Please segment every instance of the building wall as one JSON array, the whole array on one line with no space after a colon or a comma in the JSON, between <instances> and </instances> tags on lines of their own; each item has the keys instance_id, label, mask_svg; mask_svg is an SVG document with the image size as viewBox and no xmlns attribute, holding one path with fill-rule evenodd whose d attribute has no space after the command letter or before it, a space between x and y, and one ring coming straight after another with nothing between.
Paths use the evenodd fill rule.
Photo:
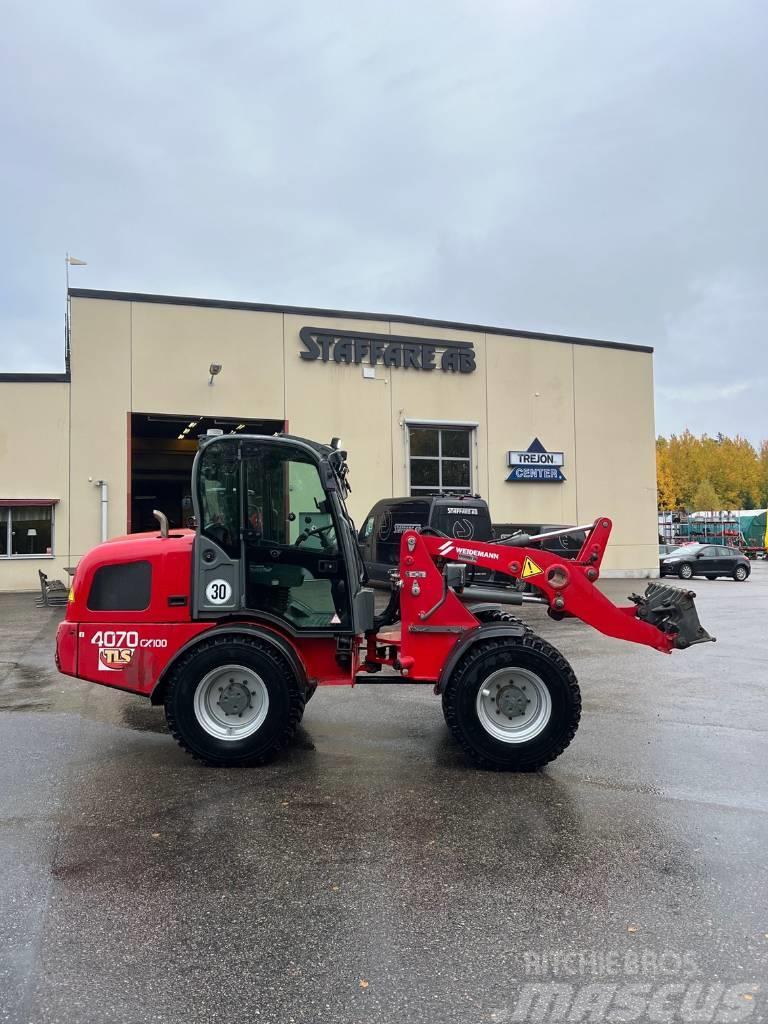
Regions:
<instances>
[{"instance_id":1,"label":"building wall","mask_svg":"<svg viewBox=\"0 0 768 1024\"><path fill-rule=\"evenodd\" d=\"M60 499L54 508L53 543L54 557L0 558L0 591L23 590L39 590L38 569L50 577L67 580L64 567L68 565L70 514L68 475L69 421L69 385L65 383L0 383L0 499Z\"/></svg>"},{"instance_id":2,"label":"building wall","mask_svg":"<svg viewBox=\"0 0 768 1024\"><path fill-rule=\"evenodd\" d=\"M633 573L639 566L658 570L658 538L652 360L649 354L575 346L574 354L575 430L577 474L577 508L580 519L588 523L601 514L613 519L613 528L606 566L615 572Z\"/></svg>"},{"instance_id":3,"label":"building wall","mask_svg":"<svg viewBox=\"0 0 768 1024\"><path fill-rule=\"evenodd\" d=\"M325 441L339 435L349 453L352 487L350 510L358 523L379 497L407 493L407 428L413 421L476 423L473 486L488 499L495 522L589 522L598 515L609 515L616 525L604 564L606 573L655 572L657 566L656 501L652 357L650 353L402 322L74 296L71 301L71 384L0 384L0 497L62 497L56 516L56 567L76 562L100 538L99 479L109 482L109 535L126 532L128 498L128 416L129 412L288 420L290 432ZM376 366L375 379L364 379L361 366L301 360L300 328L307 327L474 343L477 370L469 375ZM507 483L506 451L526 448L538 436L547 449L565 452L564 483ZM33 577L33 563L0 564L0 589L17 589ZM10 446L12 437L33 438L34 458L20 459ZM210 362L223 364L213 386L208 385Z\"/></svg>"},{"instance_id":4,"label":"building wall","mask_svg":"<svg viewBox=\"0 0 768 1024\"><path fill-rule=\"evenodd\" d=\"M73 564L100 539L100 490L96 481L106 480L109 490L108 535L116 536L126 532L128 476L127 414L131 406L131 304L89 300L72 302L70 480L72 515L69 556Z\"/></svg>"},{"instance_id":5,"label":"building wall","mask_svg":"<svg viewBox=\"0 0 768 1024\"><path fill-rule=\"evenodd\" d=\"M489 335L487 339L488 353L488 434L492 440L489 455L490 468L487 494L495 522L567 523L575 525L581 521L577 498L578 456L575 440L574 352L576 347L571 345ZM538 437L547 450L564 452L564 483L507 483L506 451L526 450L534 437Z\"/></svg>"}]
</instances>

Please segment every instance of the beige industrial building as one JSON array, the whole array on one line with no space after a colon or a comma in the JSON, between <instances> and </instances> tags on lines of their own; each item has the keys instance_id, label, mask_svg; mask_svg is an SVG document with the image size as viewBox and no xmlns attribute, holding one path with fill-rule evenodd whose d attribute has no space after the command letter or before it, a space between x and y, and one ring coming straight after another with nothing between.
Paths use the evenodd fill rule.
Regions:
<instances>
[{"instance_id":1,"label":"beige industrial building","mask_svg":"<svg viewBox=\"0 0 768 1024\"><path fill-rule=\"evenodd\" d=\"M488 499L494 523L578 524L607 514L615 527L604 565L604 575L658 574L652 350L644 347L406 317L162 296L71 289L66 373L58 374L0 374L0 591L35 589L39 570L60 579L100 537L153 528L152 508L164 509L173 525L185 525L191 516L189 476L198 434L211 429L272 433L281 430L324 441L338 435L349 453L352 513L359 524L380 497L441 491L474 492Z\"/></svg>"}]
</instances>

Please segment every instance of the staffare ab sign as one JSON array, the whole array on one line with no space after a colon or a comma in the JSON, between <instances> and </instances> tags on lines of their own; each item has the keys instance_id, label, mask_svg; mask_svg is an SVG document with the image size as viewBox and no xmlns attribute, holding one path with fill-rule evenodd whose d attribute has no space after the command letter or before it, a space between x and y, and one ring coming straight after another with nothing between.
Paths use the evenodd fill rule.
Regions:
<instances>
[{"instance_id":1,"label":"staffare ab sign","mask_svg":"<svg viewBox=\"0 0 768 1024\"><path fill-rule=\"evenodd\" d=\"M475 371L476 365L474 346L471 342L410 337L341 330L331 331L304 325L298 333L305 349L299 353L301 360L340 364L366 364L372 367L380 364L386 367L420 370L429 372L438 369L445 373L469 374Z\"/></svg>"},{"instance_id":2,"label":"staffare ab sign","mask_svg":"<svg viewBox=\"0 0 768 1024\"><path fill-rule=\"evenodd\" d=\"M564 452L548 452L537 438L535 438L526 451L509 451L507 455L507 464L511 471L506 482L562 482L566 480L561 470L564 463Z\"/></svg>"}]
</instances>

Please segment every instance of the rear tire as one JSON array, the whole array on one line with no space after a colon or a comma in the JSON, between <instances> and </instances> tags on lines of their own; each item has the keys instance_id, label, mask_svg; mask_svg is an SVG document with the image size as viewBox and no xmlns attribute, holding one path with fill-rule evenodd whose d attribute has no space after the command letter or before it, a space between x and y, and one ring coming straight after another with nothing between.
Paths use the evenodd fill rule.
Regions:
<instances>
[{"instance_id":1,"label":"rear tire","mask_svg":"<svg viewBox=\"0 0 768 1024\"><path fill-rule=\"evenodd\" d=\"M476 643L454 669L443 690L443 710L447 725L468 756L477 767L499 771L533 771L553 760L569 745L578 728L581 710L581 698L575 675L565 658L546 641L529 631L521 637L492 639Z\"/></svg>"},{"instance_id":2,"label":"rear tire","mask_svg":"<svg viewBox=\"0 0 768 1024\"><path fill-rule=\"evenodd\" d=\"M743 565L738 565L734 571L733 576L734 579L739 582L744 582L748 578L749 574L749 569Z\"/></svg>"},{"instance_id":3,"label":"rear tire","mask_svg":"<svg viewBox=\"0 0 768 1024\"><path fill-rule=\"evenodd\" d=\"M214 767L237 767L263 764L290 741L301 719L306 701L305 687L285 660L268 644L251 637L229 636L202 642L181 659L172 671L165 694L165 713L169 730L179 744L197 760Z\"/></svg>"},{"instance_id":4,"label":"rear tire","mask_svg":"<svg viewBox=\"0 0 768 1024\"><path fill-rule=\"evenodd\" d=\"M687 580L692 578L694 574L693 568L690 563L682 563L678 569L678 574L681 579Z\"/></svg>"}]
</instances>

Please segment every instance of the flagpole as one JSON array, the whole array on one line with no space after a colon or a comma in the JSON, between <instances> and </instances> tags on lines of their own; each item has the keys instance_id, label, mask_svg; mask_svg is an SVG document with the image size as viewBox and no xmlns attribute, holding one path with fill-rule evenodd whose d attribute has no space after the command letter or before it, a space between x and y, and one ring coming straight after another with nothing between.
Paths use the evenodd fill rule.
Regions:
<instances>
[{"instance_id":1,"label":"flagpole","mask_svg":"<svg viewBox=\"0 0 768 1024\"><path fill-rule=\"evenodd\" d=\"M69 372L70 354L70 316L71 306L69 292L69 269L71 265L82 266L87 266L87 262L72 256L67 251L65 254L65 275L66 291L65 314L65 363L67 372Z\"/></svg>"},{"instance_id":2,"label":"flagpole","mask_svg":"<svg viewBox=\"0 0 768 1024\"><path fill-rule=\"evenodd\" d=\"M65 351L65 370L67 374L70 372L70 341L69 318L69 254L67 251L65 254Z\"/></svg>"}]
</instances>

